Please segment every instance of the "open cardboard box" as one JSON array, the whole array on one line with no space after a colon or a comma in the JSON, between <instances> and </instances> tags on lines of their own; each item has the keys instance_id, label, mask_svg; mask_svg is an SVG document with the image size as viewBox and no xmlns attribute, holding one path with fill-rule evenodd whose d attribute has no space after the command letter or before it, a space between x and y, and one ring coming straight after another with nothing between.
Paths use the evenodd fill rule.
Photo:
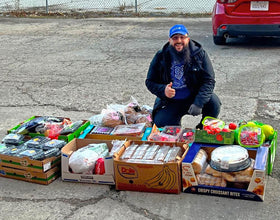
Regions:
<instances>
[{"instance_id":1,"label":"open cardboard box","mask_svg":"<svg viewBox=\"0 0 280 220\"><path fill-rule=\"evenodd\" d=\"M78 138L85 128L87 128L90 123L89 121L85 120L83 120L83 124L76 130L74 132L67 135L59 135L58 138L60 140L65 140L63 141L68 142L74 139L74 138ZM38 117L42 117L40 116L33 116L28 119L24 120L26 121L21 122L17 125L7 131L7 133L11 133L12 132L18 128L23 124L28 122ZM28 136L31 138L38 136L44 136L44 134L36 133L29 133L25 135ZM70 120L70 118L62 117L56 117L59 118L64 118Z\"/></svg>"},{"instance_id":2,"label":"open cardboard box","mask_svg":"<svg viewBox=\"0 0 280 220\"><path fill-rule=\"evenodd\" d=\"M78 139L76 138L71 141L62 148L61 153L61 159L62 179L63 181L76 182L81 182L92 183L103 184L114 185L115 183L114 176L113 161L113 157L109 156L104 158L105 172L103 175L89 174L84 174L72 173L69 169L69 159L72 153L77 150L88 145L88 144L99 143L106 143L110 151L112 147L112 140L106 140L84 139Z\"/></svg>"},{"instance_id":3,"label":"open cardboard box","mask_svg":"<svg viewBox=\"0 0 280 220\"><path fill-rule=\"evenodd\" d=\"M200 194L220 196L241 199L260 201L264 201L266 183L267 179L267 173L266 169L267 165L267 160L269 151L269 147L248 148L248 153L250 158L254 159L253 173L251 177L249 182L239 183L234 183L226 181L226 185L222 186L218 186L211 182L203 185L199 183L199 178L195 173L193 165L193 161L198 151L203 148L208 155L207 161L209 162L211 155L212 150L222 145L215 145L199 143L193 143L188 152L182 163L182 178L183 192L188 193ZM243 187L235 188L239 184ZM204 171L201 172L204 173Z\"/></svg>"},{"instance_id":4,"label":"open cardboard box","mask_svg":"<svg viewBox=\"0 0 280 220\"><path fill-rule=\"evenodd\" d=\"M182 161L186 154L189 148L187 144L181 143L150 142L148 141L136 141L129 140L125 144L120 151L114 154L114 165L115 173L116 189L119 190L142 191L147 192L170 193L178 194L182 191L181 184L181 165ZM177 146L181 148L183 153L181 157L178 161L173 162L163 163L144 163L140 161L136 162L122 160L121 157L127 148L134 143L140 145L145 143L148 144L157 144L161 146L166 145L171 146L169 147Z\"/></svg>"}]
</instances>

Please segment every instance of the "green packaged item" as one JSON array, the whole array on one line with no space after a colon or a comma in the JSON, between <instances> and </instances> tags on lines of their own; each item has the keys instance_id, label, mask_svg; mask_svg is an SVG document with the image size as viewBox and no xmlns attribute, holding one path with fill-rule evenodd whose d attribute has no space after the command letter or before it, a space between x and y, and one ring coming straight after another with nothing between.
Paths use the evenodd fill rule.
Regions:
<instances>
[{"instance_id":1,"label":"green packaged item","mask_svg":"<svg viewBox=\"0 0 280 220\"><path fill-rule=\"evenodd\" d=\"M257 147L261 146L264 142L265 140L265 136L263 132L262 128L260 125L256 125L247 124L240 126L235 132L236 137L235 137L239 145L243 147Z\"/></svg>"}]
</instances>

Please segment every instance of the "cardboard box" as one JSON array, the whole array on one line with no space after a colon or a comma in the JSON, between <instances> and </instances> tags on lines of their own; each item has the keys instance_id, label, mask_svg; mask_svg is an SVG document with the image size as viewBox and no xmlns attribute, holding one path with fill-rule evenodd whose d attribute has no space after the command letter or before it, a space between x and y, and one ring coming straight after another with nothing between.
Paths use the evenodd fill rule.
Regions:
<instances>
[{"instance_id":1,"label":"cardboard box","mask_svg":"<svg viewBox=\"0 0 280 220\"><path fill-rule=\"evenodd\" d=\"M79 137L82 132L85 128L87 128L90 123L89 121L85 120L83 120L83 124L74 132L67 135L61 135L57 138L60 140L63 140L67 142L68 142L74 139L75 138ZM10 133L18 128L23 124L30 121L35 118L40 117L42 116L33 116L28 119L20 123L7 131L7 133ZM44 136L44 134L34 133L29 133L26 135L32 138L36 136ZM68 118L64 118L69 120L71 120ZM57 118L61 118L63 117L59 117Z\"/></svg>"},{"instance_id":2,"label":"cardboard box","mask_svg":"<svg viewBox=\"0 0 280 220\"><path fill-rule=\"evenodd\" d=\"M208 134L206 130L195 130L195 142L201 143L216 144L234 144L234 132L220 132L216 134Z\"/></svg>"},{"instance_id":3,"label":"cardboard box","mask_svg":"<svg viewBox=\"0 0 280 220\"><path fill-rule=\"evenodd\" d=\"M147 192L170 193L178 194L182 191L181 184L181 163L188 150L188 145L181 143L175 145L181 147L183 154L181 158L178 161L158 164L141 163L141 161L137 162L129 162L121 159L121 156L129 146L133 143L140 145L144 143L150 144L167 145L172 147L176 144L172 143L157 142L139 141L130 141L132 140L126 142L122 149L117 153L114 154L114 164L116 185L116 189L119 190L142 191Z\"/></svg>"},{"instance_id":4,"label":"cardboard box","mask_svg":"<svg viewBox=\"0 0 280 220\"><path fill-rule=\"evenodd\" d=\"M0 155L0 164L1 166L13 168L27 171L38 172L45 172L56 166L60 166L61 158L60 156L47 158L41 161L39 160L33 160L28 157L20 157L1 154Z\"/></svg>"},{"instance_id":5,"label":"cardboard box","mask_svg":"<svg viewBox=\"0 0 280 220\"><path fill-rule=\"evenodd\" d=\"M106 157L104 158L105 168L105 174L101 175L90 174L79 174L70 172L69 167L69 159L72 153L77 150L88 145L88 144L99 143L106 143L109 149L111 149L112 145L111 140L106 140L84 139L79 139L75 138L64 146L61 151L61 158L62 180L64 181L75 182L79 182L94 183L103 184L114 185L115 183L114 176L113 161L113 157Z\"/></svg>"},{"instance_id":6,"label":"cardboard box","mask_svg":"<svg viewBox=\"0 0 280 220\"><path fill-rule=\"evenodd\" d=\"M54 181L54 180L60 176L60 166L56 166L46 172L38 172L30 170L22 170L14 168L2 166L0 166L0 176L3 177L15 179L40 184L47 185Z\"/></svg>"},{"instance_id":7,"label":"cardboard box","mask_svg":"<svg viewBox=\"0 0 280 220\"><path fill-rule=\"evenodd\" d=\"M249 182L237 183L235 181L234 183L226 181L226 185L222 186L218 186L214 183L205 184L203 185L199 183L198 175L195 174L194 168L192 164L195 157L198 151L202 149L206 151L208 155L207 161L209 162L211 153L215 148L221 145L216 145L197 143L193 143L182 163L182 178L183 192L188 193L210 195L228 197L238 199L243 199L259 201L263 201L265 194L265 188L267 179L266 174L267 160L269 149L268 147L248 148L249 157L255 160L252 177L249 177ZM237 188L238 183L242 187Z\"/></svg>"}]
</instances>

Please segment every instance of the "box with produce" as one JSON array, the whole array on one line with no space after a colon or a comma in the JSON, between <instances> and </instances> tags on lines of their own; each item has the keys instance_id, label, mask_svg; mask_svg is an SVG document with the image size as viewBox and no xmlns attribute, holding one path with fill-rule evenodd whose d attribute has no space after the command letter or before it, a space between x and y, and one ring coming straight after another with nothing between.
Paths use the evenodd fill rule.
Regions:
<instances>
[{"instance_id":1,"label":"box with produce","mask_svg":"<svg viewBox=\"0 0 280 220\"><path fill-rule=\"evenodd\" d=\"M116 186L117 190L146 191L144 192L173 193L177 194L181 192L181 163L189 147L188 144L182 143L160 142L138 141L133 141L131 140L126 142L124 146L118 152L114 154L114 163Z\"/></svg>"},{"instance_id":2,"label":"box with produce","mask_svg":"<svg viewBox=\"0 0 280 220\"><path fill-rule=\"evenodd\" d=\"M7 133L17 134L21 134L32 138L36 136L45 136L54 139L64 140L64 141L68 142L73 139L78 137L83 130L91 123L85 120L71 121L70 118L61 117L45 116L33 116L28 119L20 123L7 131Z\"/></svg>"}]
</instances>

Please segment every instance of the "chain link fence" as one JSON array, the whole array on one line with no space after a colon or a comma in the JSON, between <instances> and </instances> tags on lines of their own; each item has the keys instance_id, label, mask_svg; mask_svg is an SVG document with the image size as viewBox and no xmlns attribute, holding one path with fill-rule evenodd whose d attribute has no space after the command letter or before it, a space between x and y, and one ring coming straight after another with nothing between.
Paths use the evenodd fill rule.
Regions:
<instances>
[{"instance_id":1,"label":"chain link fence","mask_svg":"<svg viewBox=\"0 0 280 220\"><path fill-rule=\"evenodd\" d=\"M58 13L56 12L65 13L70 13L77 12L82 13L89 12L129 14L133 14L135 13L140 15L143 14L210 14L214 5L215 0L0 0L0 11L1 13L18 11L35 12Z\"/></svg>"}]
</instances>

